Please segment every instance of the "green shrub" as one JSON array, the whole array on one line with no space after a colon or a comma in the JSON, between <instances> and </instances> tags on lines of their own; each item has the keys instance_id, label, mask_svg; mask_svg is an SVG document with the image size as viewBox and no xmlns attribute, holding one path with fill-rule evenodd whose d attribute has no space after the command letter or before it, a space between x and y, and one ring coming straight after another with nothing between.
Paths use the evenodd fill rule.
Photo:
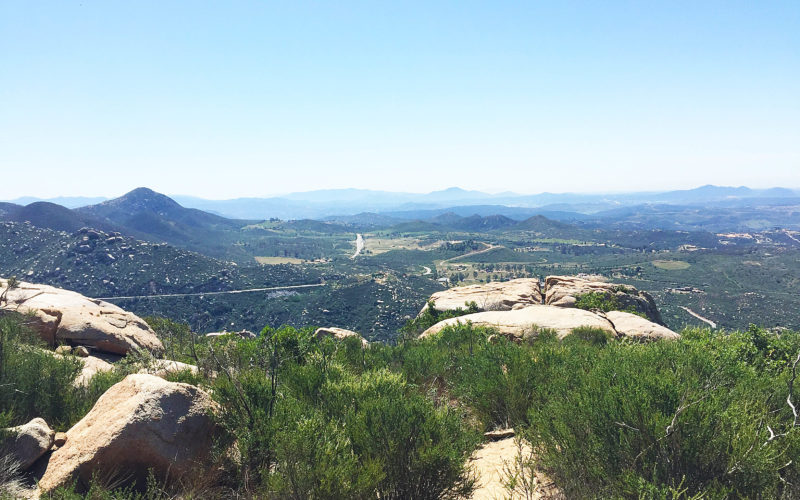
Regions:
<instances>
[{"instance_id":1,"label":"green shrub","mask_svg":"<svg viewBox=\"0 0 800 500\"><path fill-rule=\"evenodd\" d=\"M704 494L707 498L796 496L798 468L794 460L800 450L800 433L789 428L787 436L768 442L767 424L774 429L788 429L792 415L786 401L789 370L786 363L772 364L773 359L785 359L800 348L797 334L785 339L775 336L759 347L750 333L721 335L689 330L681 341L644 344L614 342L588 356L579 344L562 343L561 364L550 377L554 384L529 413L530 426L525 435L540 452L541 463L570 497L649 497L652 492L684 491L685 496Z\"/></svg>"},{"instance_id":2,"label":"green shrub","mask_svg":"<svg viewBox=\"0 0 800 500\"><path fill-rule=\"evenodd\" d=\"M480 312L477 303L473 301L465 303L466 308L458 308L444 311L436 309L434 300L429 300L426 307L420 316L408 321L401 329L401 333L408 337L412 338L418 335L434 325L444 320L465 315Z\"/></svg>"},{"instance_id":3,"label":"green shrub","mask_svg":"<svg viewBox=\"0 0 800 500\"><path fill-rule=\"evenodd\" d=\"M622 307L618 299L615 295L605 292L588 292L590 293L582 294L577 296L575 306L580 309L589 310L599 310L605 312L620 310L622 310Z\"/></svg>"},{"instance_id":4,"label":"green shrub","mask_svg":"<svg viewBox=\"0 0 800 500\"><path fill-rule=\"evenodd\" d=\"M601 328L588 326L582 326L572 329L571 334L564 338L564 342L574 342L579 341L598 346L604 346L615 337L609 332Z\"/></svg>"},{"instance_id":5,"label":"green shrub","mask_svg":"<svg viewBox=\"0 0 800 500\"><path fill-rule=\"evenodd\" d=\"M463 464L477 442L477 434L465 429L461 413L444 406L438 406L408 383L402 373L368 368L387 353L379 349L364 349L328 339L316 341L309 330L265 329L257 340L230 339L226 345L211 345L211 354L221 375L214 382L213 395L221 404L220 422L228 431L230 438L223 446L235 441L241 458L231 471L237 482L267 495L295 498L405 498L442 498L470 490L471 484Z\"/></svg>"}]
</instances>

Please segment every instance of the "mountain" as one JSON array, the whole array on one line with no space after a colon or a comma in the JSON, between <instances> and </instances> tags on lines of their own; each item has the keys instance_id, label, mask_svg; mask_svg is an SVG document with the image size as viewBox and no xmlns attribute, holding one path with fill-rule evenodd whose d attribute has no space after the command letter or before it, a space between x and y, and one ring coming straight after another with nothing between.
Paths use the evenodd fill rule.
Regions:
<instances>
[{"instance_id":1,"label":"mountain","mask_svg":"<svg viewBox=\"0 0 800 500\"><path fill-rule=\"evenodd\" d=\"M70 209L100 203L108 199L105 197L67 197L41 198L26 196L9 201L15 204L22 205L29 205L29 204L42 201L57 204Z\"/></svg>"},{"instance_id":2,"label":"mountain","mask_svg":"<svg viewBox=\"0 0 800 500\"><path fill-rule=\"evenodd\" d=\"M509 192L494 194L454 187L427 193L392 192L361 189L334 189L291 193L277 197L261 198L243 198L227 200L208 200L185 196L175 196L174 199L183 205L234 218L253 219L327 219L364 213L377 213L407 220L426 219L450 211L465 217L474 214L484 216L496 214L519 220L538 214L560 220L579 221L583 215L621 207L652 203L691 204L762 198L780 199L800 195L795 191L785 188L757 189L707 185L694 189L657 192L601 193L544 193L525 195ZM464 207L476 207L469 211Z\"/></svg>"},{"instance_id":3,"label":"mountain","mask_svg":"<svg viewBox=\"0 0 800 500\"><path fill-rule=\"evenodd\" d=\"M560 230L571 229L574 227L567 224L549 219L541 215L536 215L518 223L513 229L517 230L543 232L554 230Z\"/></svg>"},{"instance_id":4,"label":"mountain","mask_svg":"<svg viewBox=\"0 0 800 500\"><path fill-rule=\"evenodd\" d=\"M491 231L506 228L517 225L518 222L502 215L492 215L484 217L474 214L468 217L462 217L451 212L449 212L433 218L428 221L430 222L458 230L477 232Z\"/></svg>"},{"instance_id":5,"label":"mountain","mask_svg":"<svg viewBox=\"0 0 800 500\"><path fill-rule=\"evenodd\" d=\"M480 216L501 215L514 220L521 221L535 215L542 215L551 219L567 221L579 221L589 218L587 215L580 213L546 207L538 208L514 207L499 205L465 205L463 206L453 206L444 208L432 209L404 210L383 213L383 215L406 220L429 220L448 213L463 217L468 217L476 214Z\"/></svg>"},{"instance_id":6,"label":"mountain","mask_svg":"<svg viewBox=\"0 0 800 500\"><path fill-rule=\"evenodd\" d=\"M0 204L0 220L12 222L28 222L35 226L60 231L74 232L84 227L91 227L107 231L115 231L120 229L114 224L87 214L81 214L60 205L48 202L35 202L25 206L6 203Z\"/></svg>"},{"instance_id":7,"label":"mountain","mask_svg":"<svg viewBox=\"0 0 800 500\"><path fill-rule=\"evenodd\" d=\"M121 197L78 209L74 212L107 221L121 227L126 234L145 240L166 242L182 248L193 250L217 257L229 257L236 248L234 244L242 227L255 221L229 219L196 209L185 208L170 198L147 188L137 188Z\"/></svg>"},{"instance_id":8,"label":"mountain","mask_svg":"<svg viewBox=\"0 0 800 500\"><path fill-rule=\"evenodd\" d=\"M368 228L392 226L407 221L406 219L392 217L387 215L368 212L363 212L355 215L332 216L324 219L326 221L337 222L350 225L354 227L364 227Z\"/></svg>"}]
</instances>

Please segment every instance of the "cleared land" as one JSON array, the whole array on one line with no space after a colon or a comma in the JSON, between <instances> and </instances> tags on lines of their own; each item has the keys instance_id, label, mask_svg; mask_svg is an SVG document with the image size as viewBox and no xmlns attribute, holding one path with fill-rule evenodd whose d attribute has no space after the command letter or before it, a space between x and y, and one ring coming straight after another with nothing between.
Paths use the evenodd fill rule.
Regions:
<instances>
[{"instance_id":1,"label":"cleared land","mask_svg":"<svg viewBox=\"0 0 800 500\"><path fill-rule=\"evenodd\" d=\"M667 270L682 270L687 269L691 266L688 262L677 260L655 260L651 263L657 268Z\"/></svg>"},{"instance_id":2,"label":"cleared land","mask_svg":"<svg viewBox=\"0 0 800 500\"><path fill-rule=\"evenodd\" d=\"M272 257L256 256L255 259L259 264L264 265L291 264L302 264L306 262L305 260L297 258L287 257Z\"/></svg>"}]
</instances>

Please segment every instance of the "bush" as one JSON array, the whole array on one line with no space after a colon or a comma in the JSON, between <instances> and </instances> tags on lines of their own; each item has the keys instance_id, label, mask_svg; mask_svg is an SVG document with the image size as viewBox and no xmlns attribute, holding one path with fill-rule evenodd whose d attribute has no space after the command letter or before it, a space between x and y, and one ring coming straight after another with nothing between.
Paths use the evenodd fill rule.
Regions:
<instances>
[{"instance_id":1,"label":"bush","mask_svg":"<svg viewBox=\"0 0 800 500\"><path fill-rule=\"evenodd\" d=\"M272 495L296 498L405 498L441 498L469 491L471 485L464 465L477 440L477 434L465 429L461 413L444 406L437 406L408 383L401 373L368 368L386 353L379 350L375 359L360 348L360 360L349 344L326 339L318 342L311 334L313 330L296 330L285 327L278 330L265 329L259 338L250 340L230 339L226 345L211 345L211 355L217 362L221 375L213 384L213 395L223 408L219 421L229 432L230 440L223 447L235 441L241 458L232 472L245 487Z\"/></svg>"},{"instance_id":2,"label":"bush","mask_svg":"<svg viewBox=\"0 0 800 500\"><path fill-rule=\"evenodd\" d=\"M622 306L616 296L612 294L604 292L590 292L576 297L575 307L586 310L599 310L605 312L620 310L622 310Z\"/></svg>"},{"instance_id":3,"label":"bush","mask_svg":"<svg viewBox=\"0 0 800 500\"><path fill-rule=\"evenodd\" d=\"M466 308L459 308L448 310L437 310L433 300L429 300L426 307L420 316L408 321L401 330L401 333L408 337L415 337L432 326L446 319L447 319L480 312L476 302L472 301L465 304Z\"/></svg>"},{"instance_id":4,"label":"bush","mask_svg":"<svg viewBox=\"0 0 800 500\"><path fill-rule=\"evenodd\" d=\"M752 333L717 335L704 331L687 331L681 341L640 344L614 342L586 357L576 345L562 344L562 365L551 378L554 382L537 407L531 408L526 436L540 451L541 462L569 497L637 497L655 492L683 491L686 496L702 494L709 498L744 497L795 497L799 470L794 460L800 450L800 435L795 431L770 442L767 427L785 430L792 420L786 397L790 371L785 362L776 364L772 360L784 360L800 348L797 334L787 338L773 337L760 347L754 342Z\"/></svg>"}]
</instances>

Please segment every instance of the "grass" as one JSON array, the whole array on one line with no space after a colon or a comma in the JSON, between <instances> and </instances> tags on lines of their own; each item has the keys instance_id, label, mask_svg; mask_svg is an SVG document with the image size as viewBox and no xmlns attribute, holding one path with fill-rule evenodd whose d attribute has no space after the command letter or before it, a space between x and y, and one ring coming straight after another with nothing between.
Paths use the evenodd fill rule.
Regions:
<instances>
[{"instance_id":1,"label":"grass","mask_svg":"<svg viewBox=\"0 0 800 500\"><path fill-rule=\"evenodd\" d=\"M665 270L683 270L688 269L691 265L687 262L679 260L655 260L651 263L657 268Z\"/></svg>"}]
</instances>

